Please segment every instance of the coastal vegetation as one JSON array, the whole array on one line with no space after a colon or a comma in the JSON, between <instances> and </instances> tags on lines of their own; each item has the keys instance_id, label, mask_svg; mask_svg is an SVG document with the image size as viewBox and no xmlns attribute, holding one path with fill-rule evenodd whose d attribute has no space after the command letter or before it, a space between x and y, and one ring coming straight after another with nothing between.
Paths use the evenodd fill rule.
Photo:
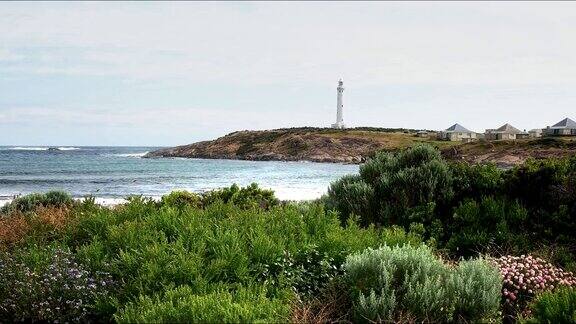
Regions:
<instances>
[{"instance_id":1,"label":"coastal vegetation","mask_svg":"<svg viewBox=\"0 0 576 324\"><path fill-rule=\"evenodd\" d=\"M506 171L493 165L476 165L446 160L438 149L425 145L418 145L396 152L380 152L361 166L358 173L333 182L324 198L309 202L280 202L271 191L253 185L242 188L237 185L201 194L180 191L168 194L157 201L139 196L129 197L127 203L111 207L100 206L90 197L75 202L68 194L57 192L21 197L0 210L0 310L0 321L97 322L350 322L569 322L574 320L576 253L576 157L532 160Z\"/></svg>"}]
</instances>

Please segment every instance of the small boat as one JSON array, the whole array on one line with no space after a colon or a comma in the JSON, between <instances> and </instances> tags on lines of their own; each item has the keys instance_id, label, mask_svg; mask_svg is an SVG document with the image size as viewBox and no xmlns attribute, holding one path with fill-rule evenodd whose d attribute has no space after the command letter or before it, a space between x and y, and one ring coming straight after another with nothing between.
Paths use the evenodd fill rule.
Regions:
<instances>
[{"instance_id":1,"label":"small boat","mask_svg":"<svg viewBox=\"0 0 576 324\"><path fill-rule=\"evenodd\" d=\"M49 146L48 151L60 151L60 149L56 147L50 147Z\"/></svg>"}]
</instances>

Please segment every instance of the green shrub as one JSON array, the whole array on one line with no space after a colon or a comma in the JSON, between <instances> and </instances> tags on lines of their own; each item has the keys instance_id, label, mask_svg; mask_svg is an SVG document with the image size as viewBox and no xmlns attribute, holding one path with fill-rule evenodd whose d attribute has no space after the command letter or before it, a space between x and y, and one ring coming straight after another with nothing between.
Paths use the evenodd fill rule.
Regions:
<instances>
[{"instance_id":1,"label":"green shrub","mask_svg":"<svg viewBox=\"0 0 576 324\"><path fill-rule=\"evenodd\" d=\"M359 175L345 176L331 184L328 190L328 194L325 199L328 208L340 211L341 219L344 225L351 215L356 215L361 216L362 225L368 225L372 223L376 223L378 219L373 219L374 213L372 210L374 198L374 190L371 186L364 182Z\"/></svg>"},{"instance_id":2,"label":"green shrub","mask_svg":"<svg viewBox=\"0 0 576 324\"><path fill-rule=\"evenodd\" d=\"M353 309L356 321L392 321L407 318L416 321L443 322L455 320L478 321L495 315L498 309L500 297L501 280L498 271L483 260L479 260L462 262L456 269L452 268L436 257L428 247L422 245L415 247L406 245L393 248L385 246L375 250L369 248L363 252L349 256L344 266L346 278L354 305ZM486 289L480 293L474 289Z\"/></svg>"},{"instance_id":3,"label":"green shrub","mask_svg":"<svg viewBox=\"0 0 576 324\"><path fill-rule=\"evenodd\" d=\"M482 251L488 251L494 248L504 248L512 244L518 249L526 248L527 243L523 242L524 239L522 234L520 234L525 227L525 223L528 217L527 211L516 201L508 201L504 198L483 197L479 202L472 200L466 200L456 207L453 216L453 222L449 227L452 231L451 236L447 243L447 247L453 251L458 251L460 255L469 256Z\"/></svg>"},{"instance_id":4,"label":"green shrub","mask_svg":"<svg viewBox=\"0 0 576 324\"><path fill-rule=\"evenodd\" d=\"M455 290L455 320L480 319L490 318L496 315L499 309L501 297L502 279L498 269L481 259L476 259L467 261L461 261L456 268L452 283Z\"/></svg>"},{"instance_id":5,"label":"green shrub","mask_svg":"<svg viewBox=\"0 0 576 324\"><path fill-rule=\"evenodd\" d=\"M448 165L441 157L438 151L429 146L420 144L396 154L381 152L361 166L359 176L347 176L335 182L330 186L327 199L330 207L337 208L344 220L352 214L359 215L362 224L402 225L406 228L413 222L428 224L432 221L436 205L442 204L453 196L452 187L452 178Z\"/></svg>"},{"instance_id":6,"label":"green shrub","mask_svg":"<svg viewBox=\"0 0 576 324\"><path fill-rule=\"evenodd\" d=\"M530 323L572 323L576 322L576 289L572 288L566 288L553 292L546 292L538 296L532 305L532 310L533 318L527 321Z\"/></svg>"},{"instance_id":7,"label":"green shrub","mask_svg":"<svg viewBox=\"0 0 576 324\"><path fill-rule=\"evenodd\" d=\"M166 291L163 295L154 297L142 296L136 302L128 304L115 318L120 323L224 323L287 322L289 314L289 305L280 300L267 299L265 290L260 290L240 288L233 293L223 291L210 293L205 295L197 295L194 290L187 286L182 286Z\"/></svg>"},{"instance_id":8,"label":"green shrub","mask_svg":"<svg viewBox=\"0 0 576 324\"><path fill-rule=\"evenodd\" d=\"M216 201L220 200L226 203L231 203L241 208L246 209L257 208L266 209L279 204L279 200L274 195L274 191L259 188L255 182L250 185L245 187L240 187L234 183L231 187L210 191L203 195L203 202L204 206L208 205Z\"/></svg>"},{"instance_id":9,"label":"green shrub","mask_svg":"<svg viewBox=\"0 0 576 324\"><path fill-rule=\"evenodd\" d=\"M198 194L185 191L174 191L169 194L162 197L161 199L161 203L166 206L176 207L181 209L188 206L198 208L202 206L202 197Z\"/></svg>"},{"instance_id":10,"label":"green shrub","mask_svg":"<svg viewBox=\"0 0 576 324\"><path fill-rule=\"evenodd\" d=\"M315 203L278 205L267 209L248 209L218 200L201 208L188 207L183 209L169 208L140 199L136 199L113 209L76 206L76 225L67 232L63 241L74 249L79 260L92 271L107 271L122 284L115 293L116 305L120 307L141 298L162 298L164 292L185 285L195 298L224 290L235 296L238 285L266 288L266 296L271 300L279 299L286 305L291 303L284 292L293 290L300 299L312 299L340 274L341 266L348 254L384 244L421 244L421 238L400 228L379 229L373 227L361 228L351 218L343 228L336 212L326 212L323 206Z\"/></svg>"},{"instance_id":11,"label":"green shrub","mask_svg":"<svg viewBox=\"0 0 576 324\"><path fill-rule=\"evenodd\" d=\"M396 153L380 152L360 167L359 174L346 176L332 183L327 194L322 200L328 208L338 211L344 224L351 215L358 215L361 226L385 226L398 225L409 231L412 224L421 224L424 230L420 232L425 241L441 249L445 248L454 256L467 257L483 253L529 253L547 246L553 246L563 251L555 260L563 267L573 269L576 262L576 240L573 234L576 230L576 157L560 159L531 160L510 170L500 170L493 164L482 165L445 161L438 150L426 145L419 145Z\"/></svg>"},{"instance_id":12,"label":"green shrub","mask_svg":"<svg viewBox=\"0 0 576 324\"><path fill-rule=\"evenodd\" d=\"M5 214L16 212L26 213L33 212L37 208L42 206L45 207L64 207L73 205L73 198L67 193L60 191L50 191L44 194L38 193L31 194L16 198L10 203L2 207L1 212Z\"/></svg>"},{"instance_id":13,"label":"green shrub","mask_svg":"<svg viewBox=\"0 0 576 324\"><path fill-rule=\"evenodd\" d=\"M494 164L470 164L463 162L453 163L450 166L453 179L453 190L455 194L455 201L457 202L467 198L478 199L485 196L498 195L503 192L504 183L504 171L500 169Z\"/></svg>"},{"instance_id":14,"label":"green shrub","mask_svg":"<svg viewBox=\"0 0 576 324\"><path fill-rule=\"evenodd\" d=\"M73 200L71 196L67 193L62 191L49 191L44 194L44 200L43 204L46 206L60 207L65 206L69 206L73 204Z\"/></svg>"}]
</instances>

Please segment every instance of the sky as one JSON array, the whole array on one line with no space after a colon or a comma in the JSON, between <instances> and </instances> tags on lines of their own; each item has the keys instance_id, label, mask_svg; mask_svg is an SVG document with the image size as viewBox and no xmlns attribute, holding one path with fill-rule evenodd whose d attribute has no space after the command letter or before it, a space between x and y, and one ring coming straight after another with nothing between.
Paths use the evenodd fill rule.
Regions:
<instances>
[{"instance_id":1,"label":"sky","mask_svg":"<svg viewBox=\"0 0 576 324\"><path fill-rule=\"evenodd\" d=\"M143 2L0 2L0 145L106 145L169 146L210 139L238 130L310 126L328 126L335 121L337 80L344 79L344 122L350 126L401 127L420 129L444 129L457 122L477 132L498 127L507 122L521 129L543 128L567 117L576 119L576 2Z\"/></svg>"}]
</instances>

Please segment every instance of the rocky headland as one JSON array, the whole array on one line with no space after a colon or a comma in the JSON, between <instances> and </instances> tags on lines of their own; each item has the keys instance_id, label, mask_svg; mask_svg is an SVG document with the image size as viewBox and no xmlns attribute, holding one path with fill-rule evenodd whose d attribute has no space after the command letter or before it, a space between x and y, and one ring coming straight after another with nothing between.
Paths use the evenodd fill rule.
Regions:
<instances>
[{"instance_id":1,"label":"rocky headland","mask_svg":"<svg viewBox=\"0 0 576 324\"><path fill-rule=\"evenodd\" d=\"M395 151L419 143L428 143L440 149L444 157L450 160L463 161L470 163L494 163L501 167L505 168L520 164L530 158L538 159L576 155L576 138L547 138L507 141L481 141L463 144L458 142L438 141L433 137L418 137L415 129L356 128L341 130L337 129L304 127L300 128L281 129L257 131L237 131L213 140L156 150L145 155L146 158L161 157L170 157L249 160L260 161L300 161L346 163L361 163L381 150Z\"/></svg>"},{"instance_id":2,"label":"rocky headland","mask_svg":"<svg viewBox=\"0 0 576 324\"><path fill-rule=\"evenodd\" d=\"M416 130L398 129L362 128L345 129L315 128L297 128L256 131L242 131L234 132L214 140L198 142L192 144L162 149L148 153L145 157L172 157L251 160L264 161L274 160L281 161L301 161L347 163L360 163L380 150L393 150L409 146L417 142L432 142L442 145L447 142L438 142L416 136Z\"/></svg>"}]
</instances>

